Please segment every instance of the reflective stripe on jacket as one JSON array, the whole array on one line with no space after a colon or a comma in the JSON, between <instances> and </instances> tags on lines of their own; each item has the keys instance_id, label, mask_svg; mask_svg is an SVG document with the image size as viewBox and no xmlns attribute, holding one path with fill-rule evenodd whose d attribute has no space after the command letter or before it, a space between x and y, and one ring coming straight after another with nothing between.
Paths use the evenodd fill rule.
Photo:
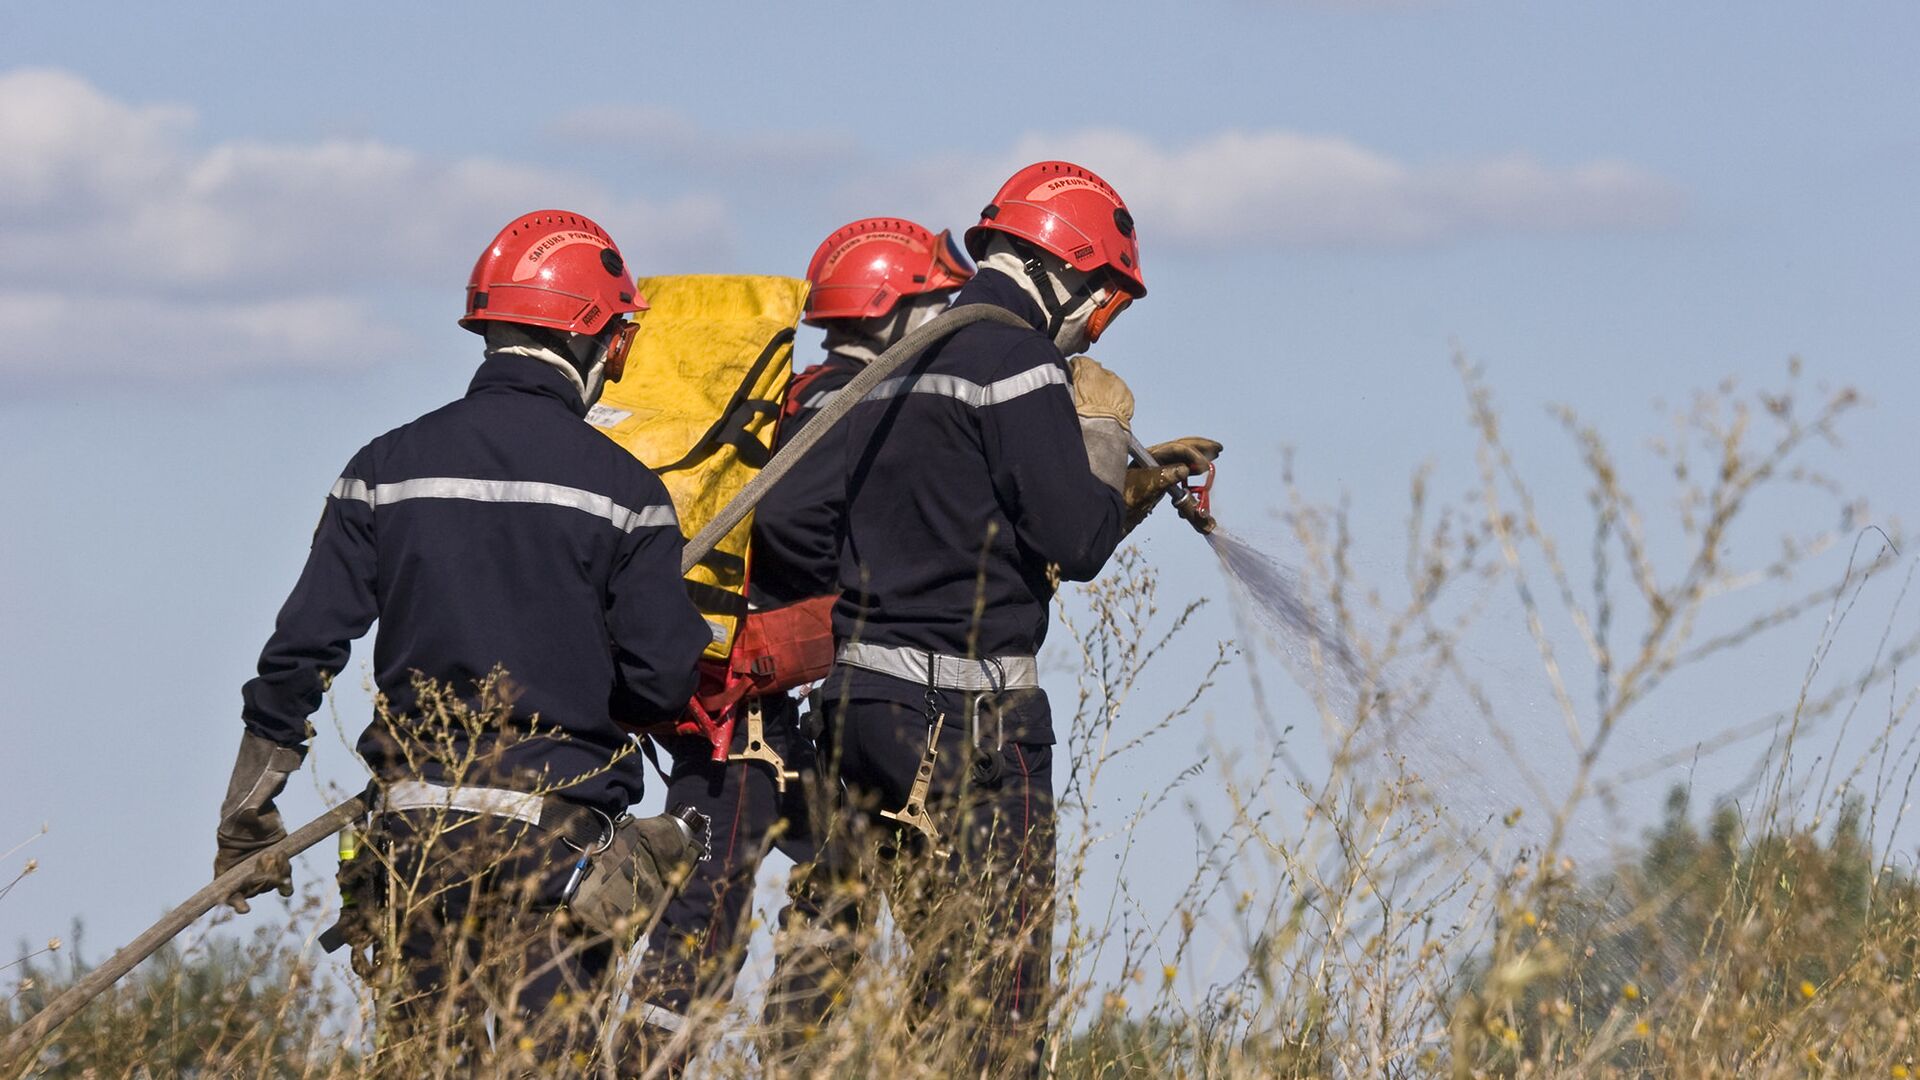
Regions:
<instances>
[{"instance_id":1,"label":"reflective stripe on jacket","mask_svg":"<svg viewBox=\"0 0 1920 1080\"><path fill-rule=\"evenodd\" d=\"M1033 300L999 271L982 270L960 291L953 304L991 303L1026 317L1033 330L983 323L964 328L879 387L846 418L848 495L835 630L839 638L962 656L1034 655L1044 640L1052 588L1046 570L1053 563L1067 581L1095 577L1122 537L1121 495L1091 473L1062 355L1040 329L1046 320Z\"/></svg>"},{"instance_id":2,"label":"reflective stripe on jacket","mask_svg":"<svg viewBox=\"0 0 1920 1080\"><path fill-rule=\"evenodd\" d=\"M242 689L248 729L282 744L301 742L328 680L347 663L349 644L378 619L374 679L394 715L412 718L419 712L414 673L438 680L474 707L478 682L500 667L512 730L523 736L537 724L546 735L512 741L489 767L463 779L529 791L555 791L611 810L639 799L644 769L612 717L644 723L678 715L695 687L695 663L710 634L685 592L679 565L683 543L665 487L644 465L582 421L585 409L567 378L535 359L508 355L485 360L465 397L376 439L355 456L329 493L307 563L259 660L259 674ZM432 762L415 772L394 733L376 722L360 736L359 751L382 778L456 779Z\"/></svg>"}]
</instances>

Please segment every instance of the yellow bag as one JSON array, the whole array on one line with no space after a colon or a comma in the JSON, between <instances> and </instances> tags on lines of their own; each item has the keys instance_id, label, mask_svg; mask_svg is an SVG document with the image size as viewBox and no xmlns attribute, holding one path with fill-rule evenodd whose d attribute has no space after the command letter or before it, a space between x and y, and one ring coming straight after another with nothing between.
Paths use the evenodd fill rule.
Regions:
<instances>
[{"instance_id":1,"label":"yellow bag","mask_svg":"<svg viewBox=\"0 0 1920 1080\"><path fill-rule=\"evenodd\" d=\"M768 461L787 388L793 376L791 359L794 331L809 287L803 279L772 276L724 275L676 275L640 279L637 285L649 304L627 358L622 381L610 384L586 419L661 475L671 495L684 536L696 534ZM714 633L706 657L726 659L745 610L746 553L753 515L749 515L688 574L689 591Z\"/></svg>"}]
</instances>

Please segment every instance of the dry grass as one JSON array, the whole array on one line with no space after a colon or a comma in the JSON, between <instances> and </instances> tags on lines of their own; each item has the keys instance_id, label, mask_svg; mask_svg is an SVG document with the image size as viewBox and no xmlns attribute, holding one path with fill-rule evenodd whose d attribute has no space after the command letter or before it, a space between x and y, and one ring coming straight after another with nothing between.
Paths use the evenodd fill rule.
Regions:
<instances>
[{"instance_id":1,"label":"dry grass","mask_svg":"<svg viewBox=\"0 0 1920 1080\"><path fill-rule=\"evenodd\" d=\"M1400 581L1363 578L1344 506L1311 502L1287 476L1288 565L1235 555L1298 603L1239 607L1242 651L1276 651L1306 695L1255 680L1253 716L1215 726L1198 754L1191 739L1234 652L1223 645L1202 672L1180 671L1192 697L1156 716L1132 703L1191 635L1192 604L1163 609L1155 570L1132 552L1062 612L1076 660L1076 696L1054 704L1066 740L1056 767L1061 835L1048 1072L1060 1076L1903 1076L1915 1069L1920 888L1897 849L1920 753L1900 668L1920 645L1906 615L1896 530L1869 529L1864 504L1816 468L1857 397L1807 391L1796 368L1778 393L1721 386L1673 413L1649 454L1623 453L1570 409L1558 413L1575 453L1571 465L1530 478L1478 373L1461 364L1475 451L1468 495L1439 501L1427 471L1414 478ZM359 987L329 987L304 940L319 917L310 903L287 933L240 946L215 933L148 967L67 1030L43 1058L49 1075L353 1076L381 1063L376 1004ZM965 1071L964 1022L978 1006L961 971L943 1013L912 1028L909 935L880 917L859 944L869 955L834 1022L809 1036L817 1075L952 1076ZM1804 671L1797 694L1758 716L1712 715L1684 750L1633 759L1618 748L1675 707L1698 712L1704 686L1752 656L1793 656ZM687 1045L697 1075L760 1076L757 1053L771 1033L748 996L698 1003ZM1682 788L1659 817L1629 804L1705 759L1744 766L1701 824ZM1517 708L1510 666L1483 662L1473 643L1489 629L1523 640L1541 693ZM64 974L40 954L22 961L2 1029L19 1021ZM1181 875L1145 862L1141 832L1192 827L1195 856ZM967 943L978 933L964 906L932 899L912 939ZM579 1002L569 1020L612 1032L633 1022L623 993ZM1840 637L1863 604L1892 597L1870 647ZM1658 821L1642 840L1595 853L1580 838L1595 827L1638 830ZM489 1069L515 1071L520 1032L506 1023ZM1144 792L1115 779L1133 762L1151 761L1159 781ZM464 1071L430 1056L405 1063L415 1076ZM1472 756L1435 740L1440 729L1473 732ZM581 1067L615 1075L604 1055ZM1460 780L1499 775L1484 791Z\"/></svg>"}]
</instances>

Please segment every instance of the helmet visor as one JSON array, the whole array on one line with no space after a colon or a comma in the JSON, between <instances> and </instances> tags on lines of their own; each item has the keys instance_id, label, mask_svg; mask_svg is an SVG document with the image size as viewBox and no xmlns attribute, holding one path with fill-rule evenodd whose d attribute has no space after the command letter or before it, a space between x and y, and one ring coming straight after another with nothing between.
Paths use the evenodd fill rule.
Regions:
<instances>
[{"instance_id":1,"label":"helmet visor","mask_svg":"<svg viewBox=\"0 0 1920 1080\"><path fill-rule=\"evenodd\" d=\"M1088 342L1097 342L1110 323L1136 299L1118 276L1113 274L1105 285L1106 295L1097 305L1089 317L1086 328Z\"/></svg>"},{"instance_id":2,"label":"helmet visor","mask_svg":"<svg viewBox=\"0 0 1920 1080\"><path fill-rule=\"evenodd\" d=\"M950 230L942 230L935 238L932 264L929 275L929 284L937 287L953 287L964 283L974 276L975 267L953 236Z\"/></svg>"},{"instance_id":3,"label":"helmet visor","mask_svg":"<svg viewBox=\"0 0 1920 1080\"><path fill-rule=\"evenodd\" d=\"M633 316L611 324L609 328L612 332L605 354L605 370L607 382L618 382L624 374L625 365L639 327L638 311Z\"/></svg>"}]
</instances>

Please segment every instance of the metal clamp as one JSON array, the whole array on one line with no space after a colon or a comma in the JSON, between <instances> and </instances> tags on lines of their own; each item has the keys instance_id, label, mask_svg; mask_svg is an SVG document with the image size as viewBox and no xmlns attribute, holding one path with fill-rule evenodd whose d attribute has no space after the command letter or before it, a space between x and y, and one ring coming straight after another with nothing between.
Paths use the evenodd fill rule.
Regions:
<instances>
[{"instance_id":1,"label":"metal clamp","mask_svg":"<svg viewBox=\"0 0 1920 1080\"><path fill-rule=\"evenodd\" d=\"M933 688L928 689L928 711L931 719L927 745L917 769L906 803L897 811L882 811L881 817L898 822L916 830L923 835L936 858L945 859L950 857L951 851L941 846L939 829L926 810L926 802L937 756L939 735L944 725L945 713L936 708Z\"/></svg>"},{"instance_id":2,"label":"metal clamp","mask_svg":"<svg viewBox=\"0 0 1920 1080\"><path fill-rule=\"evenodd\" d=\"M746 736L745 749L732 756L746 760L763 762L771 768L779 792L785 794L788 779L798 779L799 772L787 768L783 756L766 741L764 734L764 720L760 696L746 698L745 712L746 720Z\"/></svg>"}]
</instances>

